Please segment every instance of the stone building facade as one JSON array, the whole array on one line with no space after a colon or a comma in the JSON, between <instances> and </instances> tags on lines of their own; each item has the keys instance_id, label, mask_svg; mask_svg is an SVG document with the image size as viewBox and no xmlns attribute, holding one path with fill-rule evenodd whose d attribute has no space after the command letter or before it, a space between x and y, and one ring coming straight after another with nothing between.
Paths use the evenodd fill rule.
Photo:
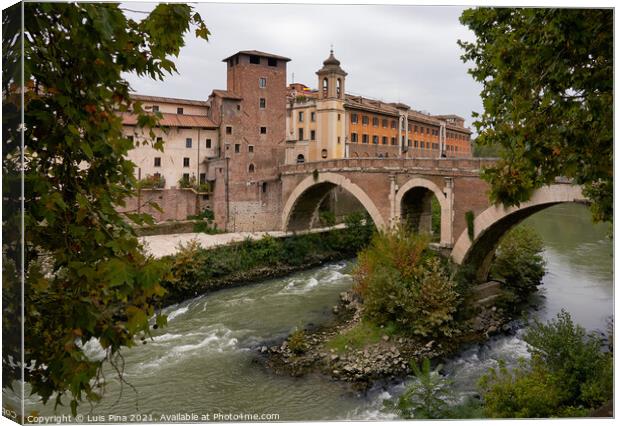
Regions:
<instances>
[{"instance_id":1,"label":"stone building facade","mask_svg":"<svg viewBox=\"0 0 620 426\"><path fill-rule=\"evenodd\" d=\"M471 155L469 139L470 131L464 127L464 120L456 115L432 116L413 111L405 104L383 102L346 94L345 83L347 75L332 52L317 72L318 90L311 90L298 82L287 86L286 69L290 58L253 50L238 52L223 60L227 68L227 90L213 90L206 100L192 100L140 95L133 95L134 101L140 102L144 110L161 113L160 126L151 133L138 125L137 117L130 113L122 113L125 134L136 143L128 157L136 164L136 177L142 181L138 196L128 201L123 210L144 211L153 214L156 220L183 220L206 209L213 210L217 227L229 231L255 231L279 228L282 199L281 165L303 162L353 157L466 157ZM158 202L163 212L150 207L150 201Z\"/></svg>"}]
</instances>

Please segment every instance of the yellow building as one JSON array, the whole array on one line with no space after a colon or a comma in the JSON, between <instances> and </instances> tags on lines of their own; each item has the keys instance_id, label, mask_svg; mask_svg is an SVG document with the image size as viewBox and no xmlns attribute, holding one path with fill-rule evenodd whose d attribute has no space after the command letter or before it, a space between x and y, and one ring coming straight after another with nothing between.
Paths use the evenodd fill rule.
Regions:
<instances>
[{"instance_id":1,"label":"yellow building","mask_svg":"<svg viewBox=\"0 0 620 426\"><path fill-rule=\"evenodd\" d=\"M404 103L389 103L364 97L345 94L345 79L347 75L332 51L317 74L319 90L312 90L300 83L289 84L287 124L287 139L286 164L339 158L382 157L414 158L419 157L471 157L471 131L464 127L464 118L454 115L431 115L413 110Z\"/></svg>"}]
</instances>

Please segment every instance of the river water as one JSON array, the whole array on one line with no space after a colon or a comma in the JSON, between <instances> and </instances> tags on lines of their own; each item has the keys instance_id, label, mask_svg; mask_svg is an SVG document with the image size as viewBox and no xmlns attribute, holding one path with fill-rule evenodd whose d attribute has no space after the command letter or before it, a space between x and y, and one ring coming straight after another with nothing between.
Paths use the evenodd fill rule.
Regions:
<instances>
[{"instance_id":1,"label":"river water","mask_svg":"<svg viewBox=\"0 0 620 426\"><path fill-rule=\"evenodd\" d=\"M201 296L167 308L168 326L155 332L153 340L124 352L126 379L136 390L126 385L121 388L112 371L107 371L108 386L102 402L92 407L84 403L78 410L86 420L109 420L109 414L130 416L137 414L144 420L163 422L166 416L181 413L207 415L235 413L258 414L279 414L279 421L345 419L391 419L393 415L382 410L384 398L393 398L404 388L403 384L371 390L366 396L346 390L342 385L320 376L297 378L275 375L256 362L256 346L265 341L284 337L296 328L324 322L331 317L331 307L337 302L338 294L351 286L351 262L340 262L282 278ZM613 273L612 242L607 236L609 225L591 225L588 209L577 205L564 205L551 208L530 217L525 224L536 229L543 238L546 246L547 273L541 291L540 309L531 313L543 320L552 319L562 307L571 313L574 321L591 330L604 330L608 319L613 313ZM517 335L496 337L486 343L465 348L459 356L446 362L445 368L461 395L475 392L477 379L501 358L513 364L519 356L527 356L526 345ZM29 398L25 412L37 411L41 414L52 414L54 410ZM95 342L86 345L87 353L94 358L103 354ZM55 413L69 412L61 407Z\"/></svg>"}]
</instances>

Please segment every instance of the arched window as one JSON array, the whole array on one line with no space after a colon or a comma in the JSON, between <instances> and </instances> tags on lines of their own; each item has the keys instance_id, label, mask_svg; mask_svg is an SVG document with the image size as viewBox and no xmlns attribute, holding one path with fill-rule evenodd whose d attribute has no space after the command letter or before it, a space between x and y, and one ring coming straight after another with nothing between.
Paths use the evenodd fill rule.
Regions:
<instances>
[{"instance_id":1,"label":"arched window","mask_svg":"<svg viewBox=\"0 0 620 426\"><path fill-rule=\"evenodd\" d=\"M254 164L251 163L248 168L249 173L253 173L255 172L255 168Z\"/></svg>"},{"instance_id":2,"label":"arched window","mask_svg":"<svg viewBox=\"0 0 620 426\"><path fill-rule=\"evenodd\" d=\"M337 97L340 97L341 91L341 80L339 77L337 80L336 93Z\"/></svg>"},{"instance_id":3,"label":"arched window","mask_svg":"<svg viewBox=\"0 0 620 426\"><path fill-rule=\"evenodd\" d=\"M303 154L299 154L297 157L297 161L296 159L297 164L300 164L305 162L305 158Z\"/></svg>"},{"instance_id":4,"label":"arched window","mask_svg":"<svg viewBox=\"0 0 620 426\"><path fill-rule=\"evenodd\" d=\"M328 96L328 80L329 79L325 78L323 80L323 86L322 90L323 92L323 96L324 98Z\"/></svg>"},{"instance_id":5,"label":"arched window","mask_svg":"<svg viewBox=\"0 0 620 426\"><path fill-rule=\"evenodd\" d=\"M354 158L359 158L359 154L356 152L354 152L352 156Z\"/></svg>"},{"instance_id":6,"label":"arched window","mask_svg":"<svg viewBox=\"0 0 620 426\"><path fill-rule=\"evenodd\" d=\"M324 148L321 152L322 159L323 157L324 159L327 158L328 154L327 150L325 149Z\"/></svg>"}]
</instances>

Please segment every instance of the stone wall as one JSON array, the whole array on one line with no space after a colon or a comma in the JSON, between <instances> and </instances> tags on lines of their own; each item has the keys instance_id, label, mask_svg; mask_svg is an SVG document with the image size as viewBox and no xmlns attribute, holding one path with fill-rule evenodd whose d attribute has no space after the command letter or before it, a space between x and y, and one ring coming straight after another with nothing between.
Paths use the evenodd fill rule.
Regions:
<instances>
[{"instance_id":1,"label":"stone wall","mask_svg":"<svg viewBox=\"0 0 620 426\"><path fill-rule=\"evenodd\" d=\"M139 212L151 214L156 222L184 220L190 215L194 215L208 208L212 208L211 200L203 197L190 190L184 189L142 189L139 197L137 196L126 199L126 205L117 209L121 212L128 212L137 213L139 203L141 207ZM151 202L156 203L163 211L161 212L151 206Z\"/></svg>"}]
</instances>

